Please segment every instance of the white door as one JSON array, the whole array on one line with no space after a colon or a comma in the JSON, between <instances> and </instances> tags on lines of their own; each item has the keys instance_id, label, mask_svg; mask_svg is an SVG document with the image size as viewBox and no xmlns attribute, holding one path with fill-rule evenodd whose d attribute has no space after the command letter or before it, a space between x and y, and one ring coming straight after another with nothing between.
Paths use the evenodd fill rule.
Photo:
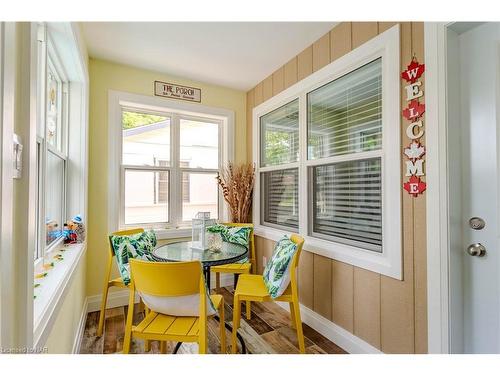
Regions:
<instances>
[{"instance_id":1,"label":"white door","mask_svg":"<svg viewBox=\"0 0 500 375\"><path fill-rule=\"evenodd\" d=\"M450 257L451 319L451 348L453 352L476 353L500 353L500 307L499 204L500 150L499 146L500 128L499 84L500 80L500 23L486 23L478 25L459 24L451 26L448 35L448 93L449 101L448 140L450 179L451 252ZM480 228L483 221L484 228Z\"/></svg>"}]
</instances>

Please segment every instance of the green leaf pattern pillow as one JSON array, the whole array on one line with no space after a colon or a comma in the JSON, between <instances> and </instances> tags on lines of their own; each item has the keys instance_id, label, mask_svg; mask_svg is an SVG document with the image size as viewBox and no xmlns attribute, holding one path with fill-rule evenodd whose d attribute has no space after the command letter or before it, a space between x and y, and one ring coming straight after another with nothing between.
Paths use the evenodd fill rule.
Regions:
<instances>
[{"instance_id":1,"label":"green leaf pattern pillow","mask_svg":"<svg viewBox=\"0 0 500 375\"><path fill-rule=\"evenodd\" d=\"M274 298L281 296L288 286L290 282L290 274L289 270L291 265L291 261L297 249L297 245L286 236L278 241L275 246L272 257L267 264L264 270L263 276L266 287L271 297Z\"/></svg>"},{"instance_id":2,"label":"green leaf pattern pillow","mask_svg":"<svg viewBox=\"0 0 500 375\"><path fill-rule=\"evenodd\" d=\"M134 235L118 236L110 236L110 239L114 253L115 253L119 271L125 285L130 284L130 273L129 258L133 258L150 261L153 260L151 253L154 249L157 243L156 237L153 231L146 231Z\"/></svg>"},{"instance_id":3,"label":"green leaf pattern pillow","mask_svg":"<svg viewBox=\"0 0 500 375\"><path fill-rule=\"evenodd\" d=\"M221 236L223 241L237 244L242 245L249 249L250 235L252 231L252 227L231 227L224 225L220 224L216 224L216 225L208 227L207 231L211 233L219 233ZM238 263L246 263L249 261L247 257L237 262Z\"/></svg>"}]
</instances>

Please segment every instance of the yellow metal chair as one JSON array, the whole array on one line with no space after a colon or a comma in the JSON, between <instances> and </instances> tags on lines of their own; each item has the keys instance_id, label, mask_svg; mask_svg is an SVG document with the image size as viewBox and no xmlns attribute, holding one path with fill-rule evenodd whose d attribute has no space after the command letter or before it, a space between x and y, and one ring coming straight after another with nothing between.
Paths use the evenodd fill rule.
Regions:
<instances>
[{"instance_id":1,"label":"yellow metal chair","mask_svg":"<svg viewBox=\"0 0 500 375\"><path fill-rule=\"evenodd\" d=\"M293 327L296 328L300 353L305 353L304 339L300 314L297 279L297 269L300 256L304 241L303 237L293 234L290 239L297 244L297 250L291 261L290 274L290 284L282 295L274 299L269 295L262 275L252 275L248 274L240 276L234 295L233 327L232 338L232 353L236 353L237 349L236 336L237 330L240 326L241 312L241 302L245 301L247 303L251 301L264 302L278 301L289 302L291 318Z\"/></svg>"},{"instance_id":2,"label":"yellow metal chair","mask_svg":"<svg viewBox=\"0 0 500 375\"><path fill-rule=\"evenodd\" d=\"M184 262L150 262L134 259L130 260L131 273L130 294L124 342L123 353L129 353L132 337L147 340L160 340L163 353L166 347L166 341L195 342L199 343L199 354L206 354L208 344L207 335L207 297L205 280L202 271L202 267L200 261ZM135 291L145 294L161 297L176 297L187 296L200 293L199 316L186 317L167 315L150 310L146 317L137 326L133 326L133 316ZM219 314L220 322L220 329L221 353L226 353L226 341L224 321L224 301L222 295L210 295L213 304Z\"/></svg>"},{"instance_id":3,"label":"yellow metal chair","mask_svg":"<svg viewBox=\"0 0 500 375\"><path fill-rule=\"evenodd\" d=\"M220 288L220 273L231 273L235 275L248 274L256 271L256 258L255 253L254 230L254 225L251 223L222 223L229 227L247 227L251 228L249 244L249 251L248 262L242 263L234 263L211 267L210 271L215 273L216 277L216 289L219 290ZM251 319L251 307L250 302L246 302L246 313L247 319Z\"/></svg>"},{"instance_id":4,"label":"yellow metal chair","mask_svg":"<svg viewBox=\"0 0 500 375\"><path fill-rule=\"evenodd\" d=\"M105 313L109 288L112 287L128 288L128 285L124 285L122 278L120 277L110 280L111 270L112 270L113 258L116 256L112 247L111 238L113 236L120 236L131 235L144 232L144 228L135 228L133 229L119 231L111 233L109 237L108 250L108 259L107 263L103 289L101 307L99 319L99 323L97 332L97 336L101 336L103 332L104 321L105 317ZM149 346L147 345L147 351L149 351Z\"/></svg>"}]
</instances>

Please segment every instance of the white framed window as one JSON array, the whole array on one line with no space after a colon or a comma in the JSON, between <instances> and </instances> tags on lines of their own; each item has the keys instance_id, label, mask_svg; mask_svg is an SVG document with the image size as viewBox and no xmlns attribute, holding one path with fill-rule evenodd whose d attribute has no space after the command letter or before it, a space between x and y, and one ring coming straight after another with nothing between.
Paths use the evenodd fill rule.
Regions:
<instances>
[{"instance_id":1,"label":"white framed window","mask_svg":"<svg viewBox=\"0 0 500 375\"><path fill-rule=\"evenodd\" d=\"M212 218L226 219L225 206L217 185L216 177L223 165L232 160L233 146L232 133L234 114L230 111L188 103L178 103L172 100L112 91L109 98L110 118L110 187L115 187L119 194L118 203L110 202L110 230L137 226L155 229L160 238L190 236L190 221L198 211L209 211Z\"/></svg>"},{"instance_id":2,"label":"white framed window","mask_svg":"<svg viewBox=\"0 0 500 375\"><path fill-rule=\"evenodd\" d=\"M67 185L68 143L69 83L57 51L49 33L45 34L45 26L40 26L41 33L45 36L39 40L38 66L39 70L39 96L40 102L38 111L40 120L37 129L37 197L37 244L34 256L35 260L42 259L46 253L55 248L63 242L63 228L67 215Z\"/></svg>"},{"instance_id":3,"label":"white framed window","mask_svg":"<svg viewBox=\"0 0 500 375\"><path fill-rule=\"evenodd\" d=\"M306 238L306 250L396 278L402 277L401 195L399 47L399 25L388 30L255 108L253 112L253 154L257 169L253 211L256 233L275 240L285 233L298 233Z\"/></svg>"}]
</instances>

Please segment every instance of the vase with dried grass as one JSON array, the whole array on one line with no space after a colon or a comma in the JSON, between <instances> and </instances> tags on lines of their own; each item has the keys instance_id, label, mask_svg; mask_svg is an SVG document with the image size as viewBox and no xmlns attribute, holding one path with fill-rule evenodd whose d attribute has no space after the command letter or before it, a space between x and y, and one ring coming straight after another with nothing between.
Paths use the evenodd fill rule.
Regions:
<instances>
[{"instance_id":1,"label":"vase with dried grass","mask_svg":"<svg viewBox=\"0 0 500 375\"><path fill-rule=\"evenodd\" d=\"M223 196L229 207L231 223L247 223L249 219L250 211L252 203L252 196L255 178L255 168L254 164L249 163L237 165L230 163L217 175L217 181L222 190Z\"/></svg>"}]
</instances>

